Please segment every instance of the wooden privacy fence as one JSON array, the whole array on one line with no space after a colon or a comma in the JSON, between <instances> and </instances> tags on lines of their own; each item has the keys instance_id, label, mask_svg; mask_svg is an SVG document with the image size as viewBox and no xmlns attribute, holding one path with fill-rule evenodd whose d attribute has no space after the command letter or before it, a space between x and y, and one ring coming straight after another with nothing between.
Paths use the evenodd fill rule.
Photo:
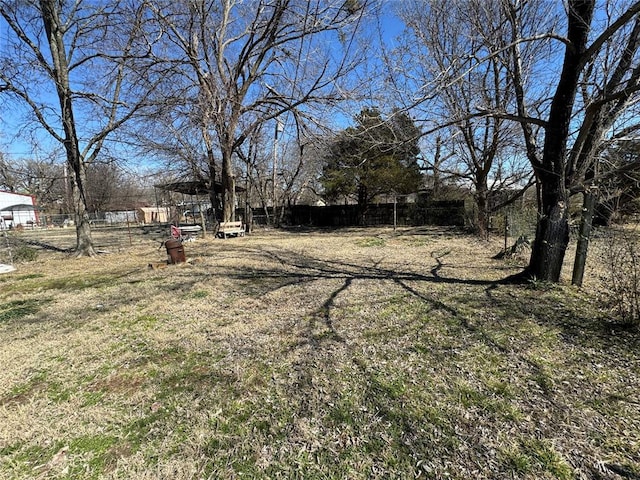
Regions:
<instances>
[{"instance_id":1,"label":"wooden privacy fence","mask_svg":"<svg viewBox=\"0 0 640 480\"><path fill-rule=\"evenodd\" d=\"M320 206L298 205L285 207L282 223L286 225L299 225L323 227L364 226L389 225L394 224L394 207L397 225L415 226L426 225L453 226L465 226L465 207L463 199L452 201L436 201L425 203L399 203L395 205L391 203L369 205L363 210L357 205L340 205ZM266 214L263 208L253 208L253 222L258 225L267 224L267 218L273 218L273 211L270 206ZM245 218L244 209L238 209L237 214ZM281 216L279 208L277 215Z\"/></svg>"}]
</instances>

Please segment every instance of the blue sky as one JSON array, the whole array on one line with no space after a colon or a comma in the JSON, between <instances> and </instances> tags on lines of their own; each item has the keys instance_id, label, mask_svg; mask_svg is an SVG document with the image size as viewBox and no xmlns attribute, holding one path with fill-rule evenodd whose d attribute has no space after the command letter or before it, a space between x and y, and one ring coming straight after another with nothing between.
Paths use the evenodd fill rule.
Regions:
<instances>
[{"instance_id":1,"label":"blue sky","mask_svg":"<svg viewBox=\"0 0 640 480\"><path fill-rule=\"evenodd\" d=\"M20 108L14 103L0 100L3 112L0 116L0 149L9 159L32 158L44 155L49 155L53 152L59 151L58 155L61 161L64 157L60 144L54 141L50 135L34 124L30 126L27 119L30 114L28 110ZM400 20L393 16L392 12L394 1L383 3L383 15L381 19L381 25L386 41L390 41L400 33L402 26ZM7 53L8 47L7 37L10 31L8 26L0 17L0 47L3 55ZM50 93L44 97L52 106L57 107L57 101L54 94Z\"/></svg>"}]
</instances>

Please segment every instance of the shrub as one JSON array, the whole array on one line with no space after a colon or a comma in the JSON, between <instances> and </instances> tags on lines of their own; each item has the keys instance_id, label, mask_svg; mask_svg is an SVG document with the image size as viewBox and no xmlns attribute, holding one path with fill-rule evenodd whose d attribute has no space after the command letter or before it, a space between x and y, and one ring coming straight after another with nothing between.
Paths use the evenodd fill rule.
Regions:
<instances>
[{"instance_id":1,"label":"shrub","mask_svg":"<svg viewBox=\"0 0 640 480\"><path fill-rule=\"evenodd\" d=\"M602 254L605 268L603 279L604 299L607 305L624 326L637 328L640 324L640 248L638 247L639 233L636 229L609 229L608 234L604 240L605 247Z\"/></svg>"}]
</instances>

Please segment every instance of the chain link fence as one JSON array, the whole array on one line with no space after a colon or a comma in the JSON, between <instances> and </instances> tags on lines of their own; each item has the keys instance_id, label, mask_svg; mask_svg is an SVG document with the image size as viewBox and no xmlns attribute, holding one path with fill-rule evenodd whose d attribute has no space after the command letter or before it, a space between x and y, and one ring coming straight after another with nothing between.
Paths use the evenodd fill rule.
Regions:
<instances>
[{"instance_id":1,"label":"chain link fence","mask_svg":"<svg viewBox=\"0 0 640 480\"><path fill-rule=\"evenodd\" d=\"M19 228L0 231L0 265L17 265L38 259L39 253L46 250L62 253L69 253L76 247L76 228L72 225L57 227L47 227ZM110 252L120 252L125 251L133 246L146 244L161 246L162 242L171 237L168 224L151 224L147 225L137 224L107 224L103 223L92 226L92 236L95 248L99 251Z\"/></svg>"},{"instance_id":2,"label":"chain link fence","mask_svg":"<svg viewBox=\"0 0 640 480\"><path fill-rule=\"evenodd\" d=\"M533 206L516 203L502 209L491 217L491 222L490 229L495 235L500 236L503 240L503 251L497 256L502 257L512 257L518 255L527 257L532 243L535 237L536 226L537 222L537 209Z\"/></svg>"}]
</instances>

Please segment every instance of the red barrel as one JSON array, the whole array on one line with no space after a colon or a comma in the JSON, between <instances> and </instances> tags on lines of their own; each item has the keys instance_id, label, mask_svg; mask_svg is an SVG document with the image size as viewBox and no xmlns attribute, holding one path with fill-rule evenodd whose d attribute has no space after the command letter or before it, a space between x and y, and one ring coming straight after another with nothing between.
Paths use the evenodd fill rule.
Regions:
<instances>
[{"instance_id":1,"label":"red barrel","mask_svg":"<svg viewBox=\"0 0 640 480\"><path fill-rule=\"evenodd\" d=\"M165 246L167 251L168 257L168 263L173 264L182 263L186 262L186 259L183 244L178 240L174 239L170 239L165 242Z\"/></svg>"}]
</instances>

